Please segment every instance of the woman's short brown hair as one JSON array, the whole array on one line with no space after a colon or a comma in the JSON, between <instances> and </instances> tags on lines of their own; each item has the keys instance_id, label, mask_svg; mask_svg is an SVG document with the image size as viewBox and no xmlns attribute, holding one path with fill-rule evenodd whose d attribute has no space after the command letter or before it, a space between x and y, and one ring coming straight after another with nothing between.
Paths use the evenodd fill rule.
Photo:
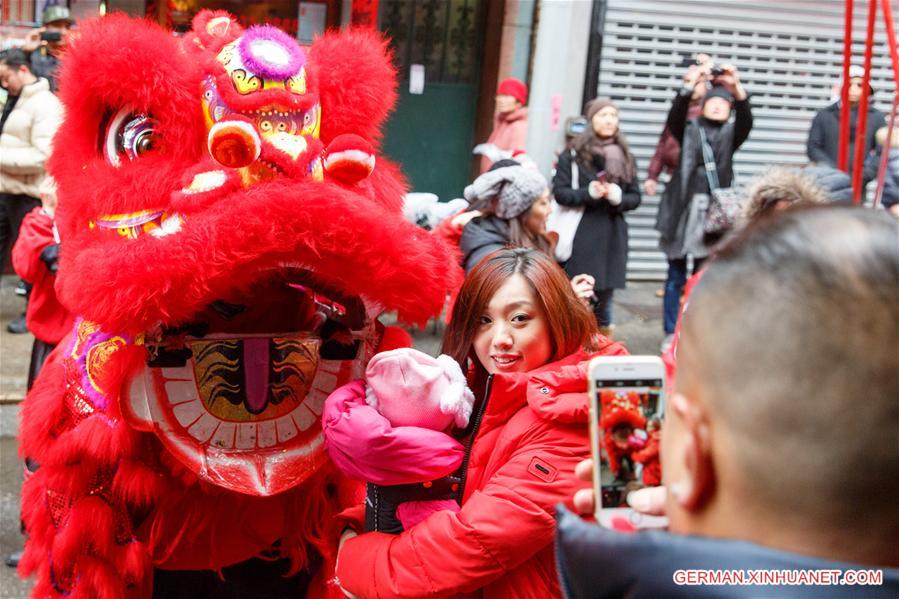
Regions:
<instances>
[{"instance_id":1,"label":"woman's short brown hair","mask_svg":"<svg viewBox=\"0 0 899 599\"><path fill-rule=\"evenodd\" d=\"M536 250L521 248L511 248L496 251L483 259L466 277L453 308L452 316L444 337L442 352L456 359L465 371L468 359L472 357L476 371L483 371L483 367L472 355L473 342L481 317L498 289L513 275L520 274L527 280L544 312L552 345L552 355L550 361L558 360L583 348L590 349L597 331L595 317L575 295L563 270L547 255Z\"/></svg>"}]
</instances>

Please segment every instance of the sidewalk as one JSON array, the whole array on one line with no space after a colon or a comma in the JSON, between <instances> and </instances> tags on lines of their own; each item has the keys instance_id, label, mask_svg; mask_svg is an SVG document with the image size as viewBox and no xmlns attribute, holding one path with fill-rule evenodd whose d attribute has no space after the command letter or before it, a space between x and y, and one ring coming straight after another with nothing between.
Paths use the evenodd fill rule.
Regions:
<instances>
[{"instance_id":1,"label":"sidewalk","mask_svg":"<svg viewBox=\"0 0 899 599\"><path fill-rule=\"evenodd\" d=\"M24 299L13 292L18 281L17 277L6 275L0 281L0 439L14 436L17 424L18 403L25 397L28 370L33 339L30 334L14 335L6 330L6 325L20 315L25 307Z\"/></svg>"},{"instance_id":2,"label":"sidewalk","mask_svg":"<svg viewBox=\"0 0 899 599\"><path fill-rule=\"evenodd\" d=\"M16 318L24 311L25 305L24 299L13 292L19 278L14 276L4 275L0 281L0 403L23 399L25 393L28 368L33 337L29 334L19 335L10 334L6 329L7 324Z\"/></svg>"},{"instance_id":3,"label":"sidewalk","mask_svg":"<svg viewBox=\"0 0 899 599\"><path fill-rule=\"evenodd\" d=\"M17 444L14 438L17 425L18 405L25 394L28 368L33 337L29 334L14 335L7 332L6 325L24 310L25 300L13 293L18 277L6 275L0 281L0 558L5 558L12 551L21 549L23 540L19 528L19 497L22 479L22 466L17 457ZM26 597L33 584L19 579L14 570L0 563L0 599L17 599Z\"/></svg>"}]
</instances>

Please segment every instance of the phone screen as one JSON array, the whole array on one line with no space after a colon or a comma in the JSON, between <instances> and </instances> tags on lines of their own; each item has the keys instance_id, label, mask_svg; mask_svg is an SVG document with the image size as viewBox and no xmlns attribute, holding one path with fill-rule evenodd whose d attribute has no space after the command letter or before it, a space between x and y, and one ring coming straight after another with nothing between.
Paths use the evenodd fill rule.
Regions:
<instances>
[{"instance_id":1,"label":"phone screen","mask_svg":"<svg viewBox=\"0 0 899 599\"><path fill-rule=\"evenodd\" d=\"M627 507L627 496L630 492L648 486L657 486L661 484L660 444L661 436L663 379L649 378L645 379L621 379L595 380L598 433L594 438L598 440L600 461L599 481L601 490L602 509Z\"/></svg>"}]
</instances>

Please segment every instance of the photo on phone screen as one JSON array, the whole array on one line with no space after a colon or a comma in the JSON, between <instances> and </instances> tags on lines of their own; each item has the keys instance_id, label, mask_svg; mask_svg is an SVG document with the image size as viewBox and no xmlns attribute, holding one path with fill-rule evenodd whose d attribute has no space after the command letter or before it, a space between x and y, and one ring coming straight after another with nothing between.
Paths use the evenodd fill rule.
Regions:
<instances>
[{"instance_id":1,"label":"photo on phone screen","mask_svg":"<svg viewBox=\"0 0 899 599\"><path fill-rule=\"evenodd\" d=\"M597 399L600 410L599 424L601 441L600 452L601 458L600 481L604 507L627 507L626 496L630 491L647 486L658 486L661 482L661 468L659 460L659 447L661 427L661 415L659 411L662 383L659 379L635 380L620 379L597 381Z\"/></svg>"},{"instance_id":2,"label":"photo on phone screen","mask_svg":"<svg viewBox=\"0 0 899 599\"><path fill-rule=\"evenodd\" d=\"M592 362L589 370L591 395L591 435L594 459L594 482L597 493L597 515L603 510L617 512L617 508L628 508L627 495L640 488L660 485L662 476L660 457L661 428L664 410L664 367L660 359L654 356L631 356L614 358L600 358Z\"/></svg>"}]
</instances>

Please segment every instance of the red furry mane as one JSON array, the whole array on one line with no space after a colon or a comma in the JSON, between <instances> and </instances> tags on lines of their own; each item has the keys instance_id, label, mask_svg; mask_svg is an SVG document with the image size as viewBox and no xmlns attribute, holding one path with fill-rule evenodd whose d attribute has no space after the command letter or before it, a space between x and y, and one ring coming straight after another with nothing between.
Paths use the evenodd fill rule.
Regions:
<instances>
[{"instance_id":1,"label":"red furry mane","mask_svg":"<svg viewBox=\"0 0 899 599\"><path fill-rule=\"evenodd\" d=\"M196 30L180 40L149 22L114 16L84 21L63 60L60 87L65 113L48 166L58 185L62 256L56 290L65 306L80 319L71 340L58 347L23 406L20 449L41 466L24 485L22 515L29 533L20 572L37 575L35 597L149 597L155 568L217 570L271 549L276 541L295 570L307 566L310 551L324 557L313 582L324 596L337 596L332 577L337 541L336 514L359 501L357 484L344 479L328 462L321 440L321 403L328 392L360 374L382 340L378 313L395 309L403 320L421 323L438 312L461 273L450 250L436 237L402 219L404 180L397 166L376 155L382 126L395 101L396 78L384 38L370 30L330 33L316 41L306 57L290 37L266 27L243 30L227 13L204 11L194 21ZM219 364L241 364L219 393L201 375L224 377ZM224 362L199 366L210 346ZM388 348L409 339L393 332L382 337ZM264 51L279 43L285 62ZM242 355L229 362L233 347Z\"/></svg>"}]
</instances>

